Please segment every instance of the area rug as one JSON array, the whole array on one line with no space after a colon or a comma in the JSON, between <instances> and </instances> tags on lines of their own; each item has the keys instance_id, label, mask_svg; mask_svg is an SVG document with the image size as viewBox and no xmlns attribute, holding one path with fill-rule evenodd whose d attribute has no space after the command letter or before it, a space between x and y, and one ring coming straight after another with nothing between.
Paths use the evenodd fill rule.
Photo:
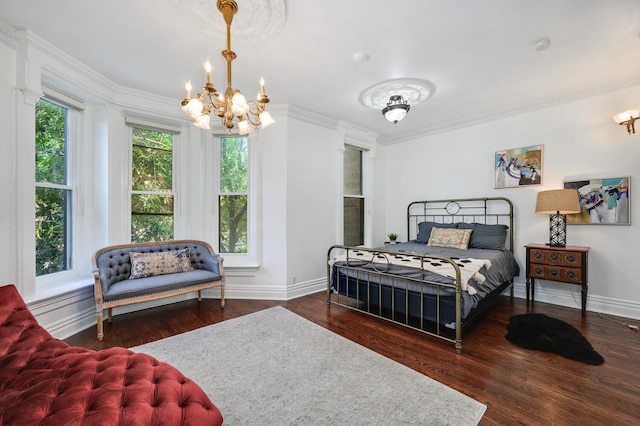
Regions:
<instances>
[{"instance_id":1,"label":"area rug","mask_svg":"<svg viewBox=\"0 0 640 426\"><path fill-rule=\"evenodd\" d=\"M604 358L594 350L592 346L580 332L568 323L542 314L524 314L510 317L509 322L506 327L508 331L505 337L510 341L524 348L554 353L567 358L598 366L604 362Z\"/></svg>"},{"instance_id":2,"label":"area rug","mask_svg":"<svg viewBox=\"0 0 640 426\"><path fill-rule=\"evenodd\" d=\"M161 361L170 363L202 387L223 414L226 425L352 425L477 425L486 410L486 406L436 381L334 333L281 307L275 307L130 349L149 354Z\"/></svg>"}]
</instances>

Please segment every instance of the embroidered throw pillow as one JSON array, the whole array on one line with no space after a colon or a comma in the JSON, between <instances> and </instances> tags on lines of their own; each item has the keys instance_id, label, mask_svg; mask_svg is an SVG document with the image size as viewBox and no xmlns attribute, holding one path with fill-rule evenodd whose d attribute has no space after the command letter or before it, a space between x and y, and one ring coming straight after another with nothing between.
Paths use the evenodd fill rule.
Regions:
<instances>
[{"instance_id":1,"label":"embroidered throw pillow","mask_svg":"<svg viewBox=\"0 0 640 426\"><path fill-rule=\"evenodd\" d=\"M431 232L431 234L427 245L432 246L461 249L467 250L469 243L472 231L471 229L446 229L434 227Z\"/></svg>"},{"instance_id":2,"label":"embroidered throw pillow","mask_svg":"<svg viewBox=\"0 0 640 426\"><path fill-rule=\"evenodd\" d=\"M416 238L417 242L427 244L430 237L431 232L434 227L441 228L457 228L457 223L441 223L426 221L418 224L418 234Z\"/></svg>"},{"instance_id":3,"label":"embroidered throw pillow","mask_svg":"<svg viewBox=\"0 0 640 426\"><path fill-rule=\"evenodd\" d=\"M130 252L131 272L129 279L134 279L174 273L185 272L193 270L190 260L190 250L188 248L179 250L160 252L146 253Z\"/></svg>"}]
</instances>

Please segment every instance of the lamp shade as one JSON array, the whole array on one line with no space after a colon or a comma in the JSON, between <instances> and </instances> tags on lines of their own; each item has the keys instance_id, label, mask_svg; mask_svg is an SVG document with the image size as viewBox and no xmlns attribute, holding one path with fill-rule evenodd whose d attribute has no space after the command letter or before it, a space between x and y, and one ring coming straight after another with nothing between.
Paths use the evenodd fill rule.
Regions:
<instances>
[{"instance_id":1,"label":"lamp shade","mask_svg":"<svg viewBox=\"0 0 640 426\"><path fill-rule=\"evenodd\" d=\"M573 189L561 189L559 190L551 190L539 192L537 196L536 208L535 213L540 214L576 214L581 212L577 190Z\"/></svg>"}]
</instances>

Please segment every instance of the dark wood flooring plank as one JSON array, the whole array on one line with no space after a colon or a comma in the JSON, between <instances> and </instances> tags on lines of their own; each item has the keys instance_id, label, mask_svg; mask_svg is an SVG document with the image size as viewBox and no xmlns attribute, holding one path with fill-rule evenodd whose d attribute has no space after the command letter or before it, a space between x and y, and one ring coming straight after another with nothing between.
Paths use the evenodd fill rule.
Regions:
<instances>
[{"instance_id":1,"label":"dark wood flooring plank","mask_svg":"<svg viewBox=\"0 0 640 426\"><path fill-rule=\"evenodd\" d=\"M538 302L527 307L524 300L502 297L496 306L463 336L463 355L456 355L452 344L368 315L335 305L327 307L324 292L287 301L228 300L223 310L218 300L191 300L114 317L112 325L105 322L105 337L103 341L96 340L96 326L65 340L70 344L95 349L117 346L131 347L279 305L328 329L453 388L487 405L481 425L615 425L640 424L640 333L614 322L640 323L632 320L607 316L603 319L591 311L583 318L578 310ZM504 339L509 316L529 312L541 313L566 321L581 331L606 361L602 366L593 366L566 359L553 354L523 349Z\"/></svg>"}]
</instances>

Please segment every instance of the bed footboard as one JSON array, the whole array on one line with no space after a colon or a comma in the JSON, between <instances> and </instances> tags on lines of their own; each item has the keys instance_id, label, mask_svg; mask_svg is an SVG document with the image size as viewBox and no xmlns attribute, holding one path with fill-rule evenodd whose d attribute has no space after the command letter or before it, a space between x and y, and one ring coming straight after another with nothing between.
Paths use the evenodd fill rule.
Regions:
<instances>
[{"instance_id":1,"label":"bed footboard","mask_svg":"<svg viewBox=\"0 0 640 426\"><path fill-rule=\"evenodd\" d=\"M397 252L380 249L373 249L335 245L329 249L327 256L327 304L336 304L394 322L453 343L458 354L462 352L462 331L463 287L460 269L456 263L449 258L434 255L410 253L412 264L412 272L408 275ZM449 265L453 278L448 279L429 271L425 265L432 262Z\"/></svg>"}]
</instances>

